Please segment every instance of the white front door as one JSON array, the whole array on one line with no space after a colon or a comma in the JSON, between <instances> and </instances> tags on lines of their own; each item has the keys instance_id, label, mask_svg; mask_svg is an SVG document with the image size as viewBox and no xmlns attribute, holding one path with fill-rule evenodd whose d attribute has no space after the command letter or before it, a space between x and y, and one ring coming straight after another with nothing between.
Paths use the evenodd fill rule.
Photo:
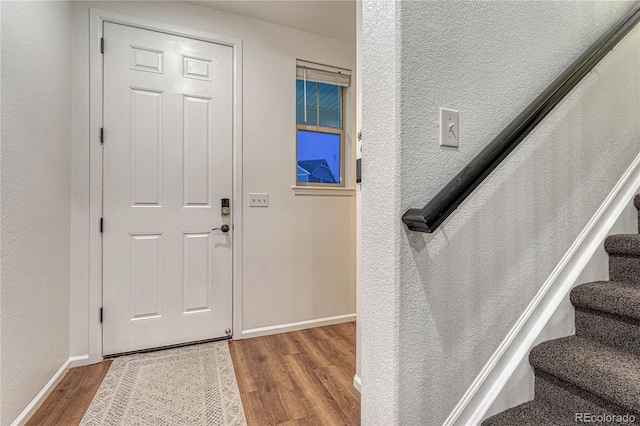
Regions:
<instances>
[{"instance_id":1,"label":"white front door","mask_svg":"<svg viewBox=\"0 0 640 426\"><path fill-rule=\"evenodd\" d=\"M219 229L225 224L232 228L231 217L221 213L221 199L232 199L232 163L233 53L230 47L117 24L104 23L104 77L103 300L103 354L112 354L222 337L232 325L232 229L225 233Z\"/></svg>"}]
</instances>

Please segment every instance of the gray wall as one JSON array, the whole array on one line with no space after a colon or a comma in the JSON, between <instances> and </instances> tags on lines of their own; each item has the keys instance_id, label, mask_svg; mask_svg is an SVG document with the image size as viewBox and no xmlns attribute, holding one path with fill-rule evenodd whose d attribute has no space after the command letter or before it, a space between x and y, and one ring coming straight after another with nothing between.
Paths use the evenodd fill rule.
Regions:
<instances>
[{"instance_id":1,"label":"gray wall","mask_svg":"<svg viewBox=\"0 0 640 426\"><path fill-rule=\"evenodd\" d=\"M1 299L0 310L1 314L0 387L2 398L0 405L0 424L11 424L69 357L70 192L71 168L71 27L70 4L66 2L2 2L1 23L2 53L1 94L2 98L1 125L2 141L0 149L1 193L0 219Z\"/></svg>"},{"instance_id":2,"label":"gray wall","mask_svg":"<svg viewBox=\"0 0 640 426\"><path fill-rule=\"evenodd\" d=\"M364 7L364 32L380 42L364 43L364 73L363 126L367 131L364 153L363 215L362 348L363 424L437 425L443 423L553 269L640 150L639 114L640 76L638 29L607 57L433 235L408 232L401 227L400 217L407 208L423 206L542 90L578 56L632 6L627 2L417 2L370 3ZM460 110L460 149L438 147L439 107ZM389 402L388 415L376 408L374 401ZM386 100L370 90L380 84ZM399 351L387 348L386 341L398 342ZM391 18L395 25L380 25Z\"/></svg>"}]
</instances>

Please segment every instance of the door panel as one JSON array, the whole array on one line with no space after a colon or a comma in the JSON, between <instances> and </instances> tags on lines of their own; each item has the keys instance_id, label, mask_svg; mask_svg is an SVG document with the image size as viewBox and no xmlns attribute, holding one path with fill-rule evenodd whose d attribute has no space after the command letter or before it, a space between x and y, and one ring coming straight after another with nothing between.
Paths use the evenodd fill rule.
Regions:
<instances>
[{"instance_id":1,"label":"door panel","mask_svg":"<svg viewBox=\"0 0 640 426\"><path fill-rule=\"evenodd\" d=\"M163 92L138 89L131 89L131 114L130 118L131 130L130 140L131 148L131 192L132 206L152 206L161 207L161 203L163 188L162 161L162 144Z\"/></svg>"},{"instance_id":2,"label":"door panel","mask_svg":"<svg viewBox=\"0 0 640 426\"><path fill-rule=\"evenodd\" d=\"M233 56L231 47L105 22L104 87L104 142L103 323L103 353L111 354L227 336L225 330L231 328L232 288L232 232L211 231L225 223L231 225L231 216L221 216L220 200L232 195L232 86Z\"/></svg>"},{"instance_id":3,"label":"door panel","mask_svg":"<svg viewBox=\"0 0 640 426\"><path fill-rule=\"evenodd\" d=\"M129 262L131 271L130 278L130 298L131 312L129 316L131 321L162 317L162 266L163 262L162 255L162 235L138 235L132 234L130 240Z\"/></svg>"},{"instance_id":4,"label":"door panel","mask_svg":"<svg viewBox=\"0 0 640 426\"><path fill-rule=\"evenodd\" d=\"M192 234L184 234L184 257L183 298L184 302L183 313L191 313L207 311L211 309L211 233L194 233Z\"/></svg>"},{"instance_id":5,"label":"door panel","mask_svg":"<svg viewBox=\"0 0 640 426\"><path fill-rule=\"evenodd\" d=\"M195 207L193 206L211 207L210 198L211 171L210 154L210 131L211 99L199 98L191 96L184 96L184 167L185 171L184 182L184 206Z\"/></svg>"}]
</instances>

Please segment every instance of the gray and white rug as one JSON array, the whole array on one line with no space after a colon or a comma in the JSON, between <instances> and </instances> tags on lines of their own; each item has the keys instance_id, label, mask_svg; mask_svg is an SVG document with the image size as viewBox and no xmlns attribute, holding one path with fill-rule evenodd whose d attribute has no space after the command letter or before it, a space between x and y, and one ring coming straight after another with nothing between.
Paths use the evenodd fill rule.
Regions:
<instances>
[{"instance_id":1,"label":"gray and white rug","mask_svg":"<svg viewBox=\"0 0 640 426\"><path fill-rule=\"evenodd\" d=\"M148 426L152 425L181 426L193 425L204 426L246 426L246 421L227 341L222 341L154 352L125 356L115 359L80 424L82 426Z\"/></svg>"}]
</instances>

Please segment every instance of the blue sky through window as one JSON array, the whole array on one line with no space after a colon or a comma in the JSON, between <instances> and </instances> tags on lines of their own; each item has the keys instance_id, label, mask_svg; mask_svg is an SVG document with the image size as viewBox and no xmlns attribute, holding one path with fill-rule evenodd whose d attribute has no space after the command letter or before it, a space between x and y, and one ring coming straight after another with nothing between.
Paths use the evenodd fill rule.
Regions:
<instances>
[{"instance_id":1,"label":"blue sky through window","mask_svg":"<svg viewBox=\"0 0 640 426\"><path fill-rule=\"evenodd\" d=\"M313 132L298 130L298 182L305 182L330 183L336 184L340 184L340 166L341 162L340 135L336 134Z\"/></svg>"}]
</instances>

